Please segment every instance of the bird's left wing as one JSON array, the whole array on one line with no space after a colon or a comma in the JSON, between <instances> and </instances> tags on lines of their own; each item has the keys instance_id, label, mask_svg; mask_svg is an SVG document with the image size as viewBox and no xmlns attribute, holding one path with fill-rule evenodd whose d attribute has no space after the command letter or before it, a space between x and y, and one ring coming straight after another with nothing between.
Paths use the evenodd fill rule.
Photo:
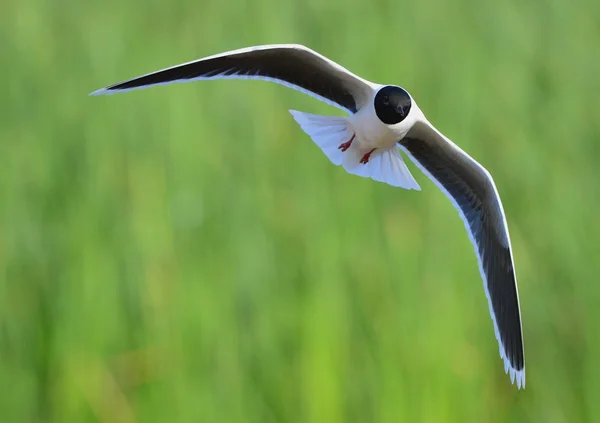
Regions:
<instances>
[{"instance_id":1,"label":"bird's left wing","mask_svg":"<svg viewBox=\"0 0 600 423\"><path fill-rule=\"evenodd\" d=\"M464 222L471 241L475 249L495 331L506 372L510 372L511 381L520 388L525 386L525 361L517 283L509 235L505 215L497 189L489 172L425 120L417 122L404 138L399 142L399 146L413 161L442 191L452 202Z\"/></svg>"}]
</instances>

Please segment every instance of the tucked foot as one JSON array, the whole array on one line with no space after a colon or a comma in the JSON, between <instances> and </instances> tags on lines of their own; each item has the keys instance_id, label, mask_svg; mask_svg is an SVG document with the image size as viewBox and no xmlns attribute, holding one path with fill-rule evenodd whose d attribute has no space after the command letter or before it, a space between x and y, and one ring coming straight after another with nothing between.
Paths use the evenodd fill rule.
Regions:
<instances>
[{"instance_id":1,"label":"tucked foot","mask_svg":"<svg viewBox=\"0 0 600 423\"><path fill-rule=\"evenodd\" d=\"M345 152L351 145L355 137L355 135L354 133L350 140L346 142L341 144L338 148L339 149L343 152Z\"/></svg>"},{"instance_id":2,"label":"tucked foot","mask_svg":"<svg viewBox=\"0 0 600 423\"><path fill-rule=\"evenodd\" d=\"M364 155L363 156L360 161L361 164L367 164L369 160L371 155L375 150L375 148L374 148Z\"/></svg>"}]
</instances>

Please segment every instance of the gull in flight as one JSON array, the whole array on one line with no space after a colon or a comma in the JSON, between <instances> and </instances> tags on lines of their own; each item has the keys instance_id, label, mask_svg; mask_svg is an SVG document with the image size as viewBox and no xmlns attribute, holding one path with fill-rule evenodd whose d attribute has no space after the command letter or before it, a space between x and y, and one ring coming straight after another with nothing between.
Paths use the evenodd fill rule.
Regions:
<instances>
[{"instance_id":1,"label":"gull in flight","mask_svg":"<svg viewBox=\"0 0 600 423\"><path fill-rule=\"evenodd\" d=\"M406 189L421 190L404 161L401 151L447 196L457 210L464 223L470 240L473 244L504 368L519 389L525 387L525 363L519 300L513 257L505 213L493 179L487 170L433 126L407 91L399 86L374 83L360 77L320 54L302 45L282 44L257 46L225 52L147 74L94 91L91 95L109 94L180 82L217 79L254 79L270 81L298 90L347 112L347 116L324 116L289 110L294 119L334 165L341 165L349 173Z\"/></svg>"}]
</instances>

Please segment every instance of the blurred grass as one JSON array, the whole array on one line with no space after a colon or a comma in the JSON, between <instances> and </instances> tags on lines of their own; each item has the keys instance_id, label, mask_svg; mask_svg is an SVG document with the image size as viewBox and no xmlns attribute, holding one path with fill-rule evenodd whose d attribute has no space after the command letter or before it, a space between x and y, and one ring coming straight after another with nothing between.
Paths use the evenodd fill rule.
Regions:
<instances>
[{"instance_id":1,"label":"blurred grass","mask_svg":"<svg viewBox=\"0 0 600 423\"><path fill-rule=\"evenodd\" d=\"M2 45L0 131L0 382L0 422L472 422L599 422L600 369L598 255L600 192L600 123L597 100L600 89L600 3L592 0L533 2L478 2L471 0L288 2L106 1L101 3L34 0L7 0L0 15L0 41ZM102 98L86 97L90 91L117 81L210 54L251 45L289 42L306 44L366 78L407 87L433 123L489 169L502 195L512 238L520 291L527 364L527 389L518 393L503 372L473 251L458 215L444 196L412 165L423 192L408 192L347 174L331 164L294 122L286 109L328 114L338 111L280 86L260 82L224 81L174 85Z\"/></svg>"}]
</instances>

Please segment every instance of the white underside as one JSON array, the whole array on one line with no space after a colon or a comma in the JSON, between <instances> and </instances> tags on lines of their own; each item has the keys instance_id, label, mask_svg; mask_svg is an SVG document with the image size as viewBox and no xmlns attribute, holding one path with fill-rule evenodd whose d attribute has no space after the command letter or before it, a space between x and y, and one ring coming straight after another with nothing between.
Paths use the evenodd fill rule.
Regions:
<instances>
[{"instance_id":1,"label":"white underside","mask_svg":"<svg viewBox=\"0 0 600 423\"><path fill-rule=\"evenodd\" d=\"M518 389L525 388L525 365L522 370L518 370L512 367L508 358L505 352L505 348L501 339L495 314L493 308L489 291L487 278L483 267L482 260L477 247L477 243L474 238L467 220L462 210L452 196L439 181L435 178L412 156L408 150L400 146L400 147L415 164L446 196L452 203L455 208L458 212L464 224L471 242L474 248L478 263L479 270L483 281L484 289L488 302L489 310L493 323L495 335L499 345L499 353L504 363L505 373L510 374L511 384L516 382Z\"/></svg>"},{"instance_id":2,"label":"white underside","mask_svg":"<svg viewBox=\"0 0 600 423\"><path fill-rule=\"evenodd\" d=\"M394 186L406 189L420 190L419 185L409 171L398 149L395 145L384 150L376 149L371 155L367 164L359 163L366 151L362 151L358 146L358 141L352 143L346 151L339 149L340 145L350 140L354 134L347 125L347 118L330 116L317 115L290 110L290 112L301 127L321 149L334 165L343 166L346 171L351 174L368 178Z\"/></svg>"}]
</instances>

